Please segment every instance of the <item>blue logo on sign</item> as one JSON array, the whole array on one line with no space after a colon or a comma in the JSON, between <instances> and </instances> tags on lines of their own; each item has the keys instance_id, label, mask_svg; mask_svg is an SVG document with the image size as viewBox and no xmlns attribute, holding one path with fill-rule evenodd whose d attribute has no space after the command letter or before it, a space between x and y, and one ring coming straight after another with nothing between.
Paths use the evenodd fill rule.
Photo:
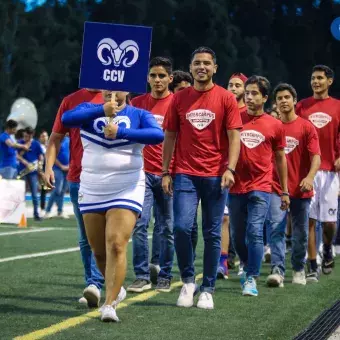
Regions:
<instances>
[{"instance_id":1,"label":"blue logo on sign","mask_svg":"<svg viewBox=\"0 0 340 340\"><path fill-rule=\"evenodd\" d=\"M340 17L339 17L334 20L333 21L331 25L331 32L333 36L335 39L340 41Z\"/></svg>"},{"instance_id":2,"label":"blue logo on sign","mask_svg":"<svg viewBox=\"0 0 340 340\"><path fill-rule=\"evenodd\" d=\"M146 92L148 68L151 44L151 38L152 28L140 26L133 26L85 22L81 69L80 72L80 87L84 88L105 89L109 90L142 93Z\"/></svg>"}]
</instances>

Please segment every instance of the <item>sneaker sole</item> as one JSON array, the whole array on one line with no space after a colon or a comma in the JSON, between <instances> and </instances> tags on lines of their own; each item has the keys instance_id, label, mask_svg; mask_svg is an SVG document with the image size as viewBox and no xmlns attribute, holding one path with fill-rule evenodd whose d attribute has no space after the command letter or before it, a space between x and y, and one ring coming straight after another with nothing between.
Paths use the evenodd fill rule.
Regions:
<instances>
[{"instance_id":1,"label":"sneaker sole","mask_svg":"<svg viewBox=\"0 0 340 340\"><path fill-rule=\"evenodd\" d=\"M128 286L127 290L128 292L141 293L145 291L153 289L152 288L151 282L150 284L144 286L140 288L135 288L131 287L129 288Z\"/></svg>"},{"instance_id":2,"label":"sneaker sole","mask_svg":"<svg viewBox=\"0 0 340 340\"><path fill-rule=\"evenodd\" d=\"M119 322L119 318L118 320L108 317L101 317L101 321L108 323L109 322Z\"/></svg>"},{"instance_id":3,"label":"sneaker sole","mask_svg":"<svg viewBox=\"0 0 340 340\"><path fill-rule=\"evenodd\" d=\"M210 307L200 306L197 304L197 308L202 309L209 310L213 310L214 308L214 306Z\"/></svg>"},{"instance_id":4,"label":"sneaker sole","mask_svg":"<svg viewBox=\"0 0 340 340\"><path fill-rule=\"evenodd\" d=\"M84 298L87 300L87 304L89 308L95 308L99 307L99 304L100 300L96 295L91 293L92 292L84 292Z\"/></svg>"},{"instance_id":5,"label":"sneaker sole","mask_svg":"<svg viewBox=\"0 0 340 340\"><path fill-rule=\"evenodd\" d=\"M171 288L167 289L160 288L156 288L156 291L161 292L167 293L171 292Z\"/></svg>"},{"instance_id":6,"label":"sneaker sole","mask_svg":"<svg viewBox=\"0 0 340 340\"><path fill-rule=\"evenodd\" d=\"M245 293L242 293L243 296L253 296L257 297L258 295L258 293L254 293L249 292Z\"/></svg>"},{"instance_id":7,"label":"sneaker sole","mask_svg":"<svg viewBox=\"0 0 340 340\"><path fill-rule=\"evenodd\" d=\"M192 303L188 305L185 305L179 304L177 301L176 306L178 307L189 308L193 306L194 305L193 301Z\"/></svg>"},{"instance_id":8,"label":"sneaker sole","mask_svg":"<svg viewBox=\"0 0 340 340\"><path fill-rule=\"evenodd\" d=\"M306 282L309 283L317 283L320 281L318 279L314 278L306 278Z\"/></svg>"},{"instance_id":9,"label":"sneaker sole","mask_svg":"<svg viewBox=\"0 0 340 340\"><path fill-rule=\"evenodd\" d=\"M306 285L307 282L305 280L304 282L292 281L292 284L299 285Z\"/></svg>"}]
</instances>

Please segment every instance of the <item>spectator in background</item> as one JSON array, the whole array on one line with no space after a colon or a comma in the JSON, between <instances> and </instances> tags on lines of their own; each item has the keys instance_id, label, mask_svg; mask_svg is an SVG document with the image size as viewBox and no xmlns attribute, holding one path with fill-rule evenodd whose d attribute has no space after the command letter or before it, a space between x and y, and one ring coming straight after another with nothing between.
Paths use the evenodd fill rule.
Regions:
<instances>
[{"instance_id":1,"label":"spectator in background","mask_svg":"<svg viewBox=\"0 0 340 340\"><path fill-rule=\"evenodd\" d=\"M42 164L44 159L43 152L42 148L39 142L33 138L35 131L31 127L27 127L24 131L24 138L18 141L19 144L26 145L29 147L28 151L24 150L20 151L17 156L19 163L18 169L19 175L23 176L26 180L30 188L31 192L34 211L34 217L35 221L40 221L41 217L39 216L38 207L38 186L39 184L38 171L42 171Z\"/></svg>"},{"instance_id":2,"label":"spectator in background","mask_svg":"<svg viewBox=\"0 0 340 340\"><path fill-rule=\"evenodd\" d=\"M67 176L69 168L69 163L70 153L69 149L70 141L68 134L62 140L60 149L57 158L53 167L55 178L55 186L51 193L44 218L50 218L51 209L55 201L57 208L58 216L68 220L69 216L63 212L64 199L64 195L68 187Z\"/></svg>"},{"instance_id":3,"label":"spectator in background","mask_svg":"<svg viewBox=\"0 0 340 340\"><path fill-rule=\"evenodd\" d=\"M169 84L169 89L174 93L175 93L184 89L185 88L192 86L193 82L193 79L190 73L179 70L177 70L173 72L173 82Z\"/></svg>"},{"instance_id":4,"label":"spectator in background","mask_svg":"<svg viewBox=\"0 0 340 340\"><path fill-rule=\"evenodd\" d=\"M5 125L5 131L0 136L0 175L5 179L16 179L17 169L16 149L27 151L28 149L27 145L20 144L16 142L14 136L13 136L16 132L18 124L15 120L8 120Z\"/></svg>"},{"instance_id":5,"label":"spectator in background","mask_svg":"<svg viewBox=\"0 0 340 340\"><path fill-rule=\"evenodd\" d=\"M39 141L41 145L44 155L43 171L45 171L45 162L46 164L45 156L48 142L49 136L47 131L46 130L42 130L39 135ZM46 193L45 186L41 186L40 197L40 206L41 210L45 210L46 200Z\"/></svg>"}]
</instances>

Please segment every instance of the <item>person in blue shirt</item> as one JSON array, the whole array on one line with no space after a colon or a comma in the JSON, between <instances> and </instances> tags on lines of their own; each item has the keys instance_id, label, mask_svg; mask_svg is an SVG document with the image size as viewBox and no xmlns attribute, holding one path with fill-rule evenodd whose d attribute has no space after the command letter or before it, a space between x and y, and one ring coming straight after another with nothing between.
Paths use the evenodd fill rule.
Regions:
<instances>
[{"instance_id":1,"label":"person in blue shirt","mask_svg":"<svg viewBox=\"0 0 340 340\"><path fill-rule=\"evenodd\" d=\"M23 150L18 153L17 157L19 161L18 172L22 174L24 170L27 170L28 172L24 177L29 185L31 192L34 211L34 218L37 222L41 220L38 210L38 193L39 181L38 172L43 163L44 158L42 149L41 145L37 140L33 139L34 131L31 127L27 127L24 131L24 138L18 141L19 144L25 144L29 146L29 150L27 151Z\"/></svg>"},{"instance_id":2,"label":"person in blue shirt","mask_svg":"<svg viewBox=\"0 0 340 340\"><path fill-rule=\"evenodd\" d=\"M47 206L46 211L45 218L50 218L50 214L53 205L55 201L57 205L58 216L66 219L69 218L68 215L63 212L64 199L64 195L68 187L68 183L66 178L69 169L69 165L70 151L69 152L70 139L67 134L62 141L59 152L57 158L53 167L55 178L55 186L50 195Z\"/></svg>"},{"instance_id":3,"label":"person in blue shirt","mask_svg":"<svg viewBox=\"0 0 340 340\"><path fill-rule=\"evenodd\" d=\"M8 120L5 125L5 131L0 136L0 174L2 178L7 179L15 179L17 172L17 154L16 150L22 150L27 151L28 149L27 145L20 144L15 141L14 135L16 132L18 124L15 120Z\"/></svg>"},{"instance_id":4,"label":"person in blue shirt","mask_svg":"<svg viewBox=\"0 0 340 340\"><path fill-rule=\"evenodd\" d=\"M81 104L74 109L65 112L62 117L62 123L68 127L79 127L83 149L82 168L80 180L79 198L79 205L80 211L83 215L87 237L96 259L98 267L105 278L106 288L106 300L100 310L102 321L119 321L116 312L116 305L125 298L126 292L122 286L125 279L127 258L127 246L138 217L142 211L145 189L145 175L143 169L143 161L142 150L145 144L158 144L163 141L164 135L155 118L150 112L127 105L126 100L127 92L112 93L111 91L103 91L104 105L87 103ZM99 304L100 293L97 292L97 300Z\"/></svg>"}]
</instances>

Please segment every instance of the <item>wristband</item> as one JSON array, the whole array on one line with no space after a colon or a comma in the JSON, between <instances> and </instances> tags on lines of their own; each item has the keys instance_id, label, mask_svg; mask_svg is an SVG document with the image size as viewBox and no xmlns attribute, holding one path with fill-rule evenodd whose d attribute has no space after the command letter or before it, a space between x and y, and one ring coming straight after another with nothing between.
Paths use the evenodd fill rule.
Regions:
<instances>
[{"instance_id":1,"label":"wristband","mask_svg":"<svg viewBox=\"0 0 340 340\"><path fill-rule=\"evenodd\" d=\"M290 196L288 192L282 192L281 196Z\"/></svg>"},{"instance_id":2,"label":"wristband","mask_svg":"<svg viewBox=\"0 0 340 340\"><path fill-rule=\"evenodd\" d=\"M235 177L236 173L235 170L232 169L228 167L227 170L229 170Z\"/></svg>"},{"instance_id":3,"label":"wristband","mask_svg":"<svg viewBox=\"0 0 340 340\"><path fill-rule=\"evenodd\" d=\"M170 172L168 171L162 171L162 177L161 175L162 179L164 177L171 176Z\"/></svg>"}]
</instances>

